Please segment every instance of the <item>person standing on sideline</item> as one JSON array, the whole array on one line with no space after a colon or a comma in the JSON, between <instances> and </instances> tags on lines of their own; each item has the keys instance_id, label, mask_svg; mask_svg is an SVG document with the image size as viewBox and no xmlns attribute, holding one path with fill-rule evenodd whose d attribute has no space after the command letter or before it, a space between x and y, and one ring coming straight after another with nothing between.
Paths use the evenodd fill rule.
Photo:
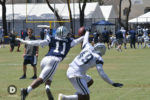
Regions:
<instances>
[{"instance_id":1,"label":"person standing on sideline","mask_svg":"<svg viewBox=\"0 0 150 100\"><path fill-rule=\"evenodd\" d=\"M48 46L51 48L48 51L48 52L44 58L42 59L41 64L41 68L42 70L40 74L39 78L38 78L32 82L33 83L26 88L21 89L21 100L25 100L25 99L30 92L34 89L36 88L43 83L45 83L46 87L46 92L49 100L54 100L53 96L52 95L50 90L50 86L52 82L53 75L54 75L59 64L66 56L72 47L73 47L78 44L82 42L83 38L83 36L77 39L75 39L68 37L68 34L69 32L65 26L61 26L57 28L56 33L54 37L49 36L49 34L46 34L46 36L44 40L40 40L26 41L23 40L18 38L17 40L21 41L21 42L29 45L40 46Z\"/></svg>"},{"instance_id":2,"label":"person standing on sideline","mask_svg":"<svg viewBox=\"0 0 150 100\"><path fill-rule=\"evenodd\" d=\"M124 85L120 83L115 83L111 80L109 78L105 73L103 69L103 66L104 62L102 58L102 57L105 53L106 52L106 48L104 44L102 43L98 43L94 45L94 48L89 42L89 33L87 30L86 33L84 37L82 48L82 50L79 55L75 57L75 58L69 65L69 67L67 71L67 76L70 81L75 89L76 89L76 94L72 95L68 95L60 94L59 93L58 100L90 100L90 93L88 87L92 85L93 83L93 79L88 75L85 73L89 70L87 69L94 67L95 65L99 74L105 82L106 82L111 85L115 87L121 87Z\"/></svg>"},{"instance_id":3,"label":"person standing on sideline","mask_svg":"<svg viewBox=\"0 0 150 100\"><path fill-rule=\"evenodd\" d=\"M93 45L99 42L99 35L96 29L95 32L93 34L93 39L92 43Z\"/></svg>"},{"instance_id":4,"label":"person standing on sideline","mask_svg":"<svg viewBox=\"0 0 150 100\"><path fill-rule=\"evenodd\" d=\"M102 33L103 41L104 45L106 42L109 50L110 49L109 45L110 43L109 38L110 40L110 35L107 29L105 27Z\"/></svg>"},{"instance_id":5,"label":"person standing on sideline","mask_svg":"<svg viewBox=\"0 0 150 100\"><path fill-rule=\"evenodd\" d=\"M143 39L142 35L143 37L143 31L141 27L139 26L138 25L136 30L137 38L137 48L139 48L139 44L141 44L141 48L143 48L142 44L144 39Z\"/></svg>"},{"instance_id":6,"label":"person standing on sideline","mask_svg":"<svg viewBox=\"0 0 150 100\"><path fill-rule=\"evenodd\" d=\"M4 41L4 37L3 30L0 26L0 49L2 44L3 46L3 48L5 48Z\"/></svg>"},{"instance_id":7,"label":"person standing on sideline","mask_svg":"<svg viewBox=\"0 0 150 100\"><path fill-rule=\"evenodd\" d=\"M24 56L23 69L23 75L19 78L21 79L25 79L26 78L27 64L31 64L33 68L34 74L31 78L32 79L36 79L37 77L37 66L36 68L38 53L39 51L37 46L33 46L26 44L25 45L24 51L23 58ZM28 36L24 39L27 40L36 40L36 38L32 35L33 31L30 27L27 31Z\"/></svg>"},{"instance_id":8,"label":"person standing on sideline","mask_svg":"<svg viewBox=\"0 0 150 100\"><path fill-rule=\"evenodd\" d=\"M130 38L130 46L132 49L132 45L136 50L136 44L135 46L136 40L136 34L135 30L131 29L129 32Z\"/></svg>"}]
</instances>

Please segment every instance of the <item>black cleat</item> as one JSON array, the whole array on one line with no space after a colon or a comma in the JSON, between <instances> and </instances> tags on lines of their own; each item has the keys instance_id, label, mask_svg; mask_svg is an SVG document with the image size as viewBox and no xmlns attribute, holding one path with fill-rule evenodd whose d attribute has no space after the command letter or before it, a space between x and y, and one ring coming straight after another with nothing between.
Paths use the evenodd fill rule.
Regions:
<instances>
[{"instance_id":1,"label":"black cleat","mask_svg":"<svg viewBox=\"0 0 150 100\"><path fill-rule=\"evenodd\" d=\"M47 97L48 95L48 100L54 100L53 96L50 90L51 89L46 89Z\"/></svg>"},{"instance_id":2,"label":"black cleat","mask_svg":"<svg viewBox=\"0 0 150 100\"><path fill-rule=\"evenodd\" d=\"M28 95L27 90L27 89L22 88L21 91L21 100L25 100L26 96Z\"/></svg>"},{"instance_id":3,"label":"black cleat","mask_svg":"<svg viewBox=\"0 0 150 100\"><path fill-rule=\"evenodd\" d=\"M31 79L37 79L37 76L35 75L30 78Z\"/></svg>"},{"instance_id":4,"label":"black cleat","mask_svg":"<svg viewBox=\"0 0 150 100\"><path fill-rule=\"evenodd\" d=\"M26 79L26 75L24 75L19 78L20 79Z\"/></svg>"}]
</instances>

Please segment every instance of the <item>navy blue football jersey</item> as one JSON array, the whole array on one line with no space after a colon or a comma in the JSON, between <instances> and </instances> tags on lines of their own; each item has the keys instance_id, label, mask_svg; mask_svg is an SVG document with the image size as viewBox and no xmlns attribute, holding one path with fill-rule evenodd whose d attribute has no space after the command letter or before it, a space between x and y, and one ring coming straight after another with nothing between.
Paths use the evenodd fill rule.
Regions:
<instances>
[{"instance_id":1,"label":"navy blue football jersey","mask_svg":"<svg viewBox=\"0 0 150 100\"><path fill-rule=\"evenodd\" d=\"M55 37L51 37L51 42L49 44L49 49L50 47L49 51L46 56L51 56L62 57L62 59L66 56L69 51L71 47L71 43L73 40L73 39L68 37L68 38L62 40L60 39Z\"/></svg>"}]
</instances>

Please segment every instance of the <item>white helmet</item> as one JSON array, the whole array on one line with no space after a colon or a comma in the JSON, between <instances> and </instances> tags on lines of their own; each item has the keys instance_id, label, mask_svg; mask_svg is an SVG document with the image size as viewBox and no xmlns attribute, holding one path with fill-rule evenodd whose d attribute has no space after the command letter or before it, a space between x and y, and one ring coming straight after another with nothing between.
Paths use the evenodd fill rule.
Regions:
<instances>
[{"instance_id":1,"label":"white helmet","mask_svg":"<svg viewBox=\"0 0 150 100\"><path fill-rule=\"evenodd\" d=\"M106 51L106 47L105 47L104 43L96 43L94 46L94 48L95 52L101 55L102 57L104 55Z\"/></svg>"},{"instance_id":2,"label":"white helmet","mask_svg":"<svg viewBox=\"0 0 150 100\"><path fill-rule=\"evenodd\" d=\"M60 38L64 38L67 37L68 33L69 33L66 27L65 26L61 26L57 28L56 32L56 36Z\"/></svg>"}]
</instances>

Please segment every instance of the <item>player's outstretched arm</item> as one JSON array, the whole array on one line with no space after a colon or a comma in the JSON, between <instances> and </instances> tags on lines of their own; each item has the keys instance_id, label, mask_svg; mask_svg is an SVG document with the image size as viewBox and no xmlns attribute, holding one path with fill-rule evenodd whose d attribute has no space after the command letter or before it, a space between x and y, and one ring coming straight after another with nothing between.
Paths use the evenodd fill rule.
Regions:
<instances>
[{"instance_id":1,"label":"player's outstretched arm","mask_svg":"<svg viewBox=\"0 0 150 100\"><path fill-rule=\"evenodd\" d=\"M49 44L49 41L45 39L46 40L32 40L32 41L20 39L21 38L17 38L15 39L25 44L31 45L34 46L45 46Z\"/></svg>"},{"instance_id":2,"label":"player's outstretched arm","mask_svg":"<svg viewBox=\"0 0 150 100\"><path fill-rule=\"evenodd\" d=\"M72 47L73 47L78 44L82 42L84 37L84 36L81 37L72 41L71 46Z\"/></svg>"},{"instance_id":3,"label":"player's outstretched arm","mask_svg":"<svg viewBox=\"0 0 150 100\"><path fill-rule=\"evenodd\" d=\"M86 31L83 42L82 47L83 47L87 44L85 43L89 43L89 31Z\"/></svg>"},{"instance_id":4,"label":"player's outstretched arm","mask_svg":"<svg viewBox=\"0 0 150 100\"><path fill-rule=\"evenodd\" d=\"M109 84L110 84L115 87L122 87L124 85L120 83L115 83L110 79L109 78L105 73L102 67L104 65L100 64L96 64L98 65L96 66L99 74L102 78L103 80Z\"/></svg>"}]
</instances>

